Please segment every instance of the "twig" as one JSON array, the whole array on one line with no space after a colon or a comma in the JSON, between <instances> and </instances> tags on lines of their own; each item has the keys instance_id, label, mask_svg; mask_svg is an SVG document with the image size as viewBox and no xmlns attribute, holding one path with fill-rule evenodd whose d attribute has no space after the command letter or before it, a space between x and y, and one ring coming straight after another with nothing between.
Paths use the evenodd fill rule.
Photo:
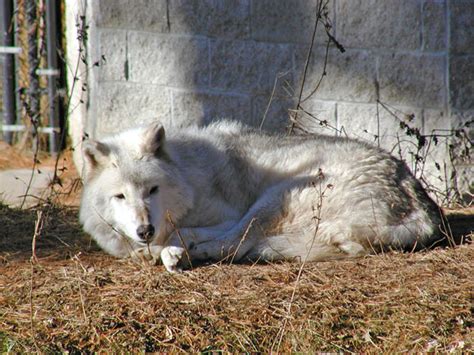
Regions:
<instances>
[{"instance_id":1,"label":"twig","mask_svg":"<svg viewBox=\"0 0 474 355\"><path fill-rule=\"evenodd\" d=\"M278 343L276 351L278 353L285 331L287 324L291 314L291 310L299 283L305 266L311 252L313 248L315 241L319 228L321 217L322 204L323 200L324 194L327 188L333 188L329 184L323 191L322 186L322 180L324 179L324 175L320 169L318 175L319 185L318 202L316 207L317 209L317 215L314 215L313 218L316 222L315 229L311 243L303 260L298 271L297 277L295 281L288 305L287 312L280 329L278 339ZM312 182L313 186L315 187L315 182ZM274 343L272 347L272 352L273 350ZM315 210L313 207L313 213Z\"/></svg>"},{"instance_id":2,"label":"twig","mask_svg":"<svg viewBox=\"0 0 474 355\"><path fill-rule=\"evenodd\" d=\"M285 76L290 72L288 71L286 72L277 74L277 75L275 78L273 87L271 95L267 105L262 119L259 128L259 130L262 130L263 126L270 108L272 102L275 95L276 89L278 82L278 80Z\"/></svg>"},{"instance_id":3,"label":"twig","mask_svg":"<svg viewBox=\"0 0 474 355\"><path fill-rule=\"evenodd\" d=\"M242 244L245 240L254 222L255 220L256 222L256 218L252 218L244 233L240 239L239 244L238 244L236 249L234 252L230 261L230 264L232 264L236 255L240 248Z\"/></svg>"},{"instance_id":4,"label":"twig","mask_svg":"<svg viewBox=\"0 0 474 355\"><path fill-rule=\"evenodd\" d=\"M35 320L34 309L33 295L34 291L34 281L35 263L32 259L30 262L31 267L30 286L29 298L30 308L30 322L31 338L34 345L39 354L40 350L36 340Z\"/></svg>"},{"instance_id":5,"label":"twig","mask_svg":"<svg viewBox=\"0 0 474 355\"><path fill-rule=\"evenodd\" d=\"M109 228L120 236L127 244L128 250L130 254L134 253L133 255L138 255L140 254L136 253L134 248L128 236L123 233L119 230L117 229L102 216L96 208L94 208L94 211L97 215Z\"/></svg>"},{"instance_id":6,"label":"twig","mask_svg":"<svg viewBox=\"0 0 474 355\"><path fill-rule=\"evenodd\" d=\"M32 262L37 262L36 249L36 243L37 239L41 234L44 225L43 210L42 211L41 209L37 211L37 218L35 222L35 227L34 234L32 240Z\"/></svg>"},{"instance_id":7,"label":"twig","mask_svg":"<svg viewBox=\"0 0 474 355\"><path fill-rule=\"evenodd\" d=\"M318 121L321 126L330 128L337 132L338 134L342 133L342 128L340 129L332 125L326 120L322 120L318 118L314 115L305 109L300 105L299 108L302 112L306 114L315 120ZM296 125L296 120L295 122L293 118L292 120ZM300 129L302 128L300 127L299 127Z\"/></svg>"},{"instance_id":8,"label":"twig","mask_svg":"<svg viewBox=\"0 0 474 355\"><path fill-rule=\"evenodd\" d=\"M81 283L82 282L78 282L77 284L78 286L82 312L84 320L84 322L86 322L87 324L88 319L85 308L85 303L82 290ZM74 262L75 263L77 272L80 273L79 265L80 263L78 255L76 253L72 259ZM85 270L85 268L81 265L80 265L83 270Z\"/></svg>"},{"instance_id":9,"label":"twig","mask_svg":"<svg viewBox=\"0 0 474 355\"><path fill-rule=\"evenodd\" d=\"M190 265L191 269L193 268L191 258L187 247L185 242L180 233L179 228L177 228L171 217L169 210L167 212L167 219L168 221L176 232L180 240L182 246L185 251L186 256Z\"/></svg>"},{"instance_id":10,"label":"twig","mask_svg":"<svg viewBox=\"0 0 474 355\"><path fill-rule=\"evenodd\" d=\"M321 11L323 4L323 0L319 0L316 9L316 17L313 32L312 34L310 46L308 50L305 64L303 72L302 81L298 97L298 101L297 101L295 117L294 117L289 129L288 134L292 134L295 126L295 122L297 121L298 110L299 110L307 75L308 68L315 41L316 34L321 15Z\"/></svg>"},{"instance_id":11,"label":"twig","mask_svg":"<svg viewBox=\"0 0 474 355\"><path fill-rule=\"evenodd\" d=\"M328 62L330 41L327 41L326 45L324 62L323 64L323 68L321 76L318 81L318 82L313 90L303 99L302 99L300 103L304 103L306 101L316 93L320 86L324 78L327 74L326 70Z\"/></svg>"}]
</instances>

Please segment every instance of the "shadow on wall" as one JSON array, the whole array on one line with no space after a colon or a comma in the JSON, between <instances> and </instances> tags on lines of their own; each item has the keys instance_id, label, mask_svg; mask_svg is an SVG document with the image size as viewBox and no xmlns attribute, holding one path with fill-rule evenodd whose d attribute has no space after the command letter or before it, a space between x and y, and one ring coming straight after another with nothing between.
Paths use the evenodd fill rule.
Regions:
<instances>
[{"instance_id":1,"label":"shadow on wall","mask_svg":"<svg viewBox=\"0 0 474 355\"><path fill-rule=\"evenodd\" d=\"M105 0L92 4L96 43L91 42L96 59L103 55L108 59L95 73L99 94L95 101L98 134L158 118L173 125L204 124L216 118L229 117L258 127L265 116L264 129L282 129L287 123L287 109L295 107L316 16L317 0L287 1L283 0L201 1L186 0L176 1L159 0L119 1ZM434 9L426 9L411 1L402 6L396 1L379 2L339 1L327 0L323 11L332 25L331 33L348 49L343 55L335 47L329 50L327 67L323 70L326 57L325 44L328 38L320 24L307 75L305 95L315 88L323 72L327 74L317 92L306 101L306 106L337 126L354 110L354 104L375 104L378 97L384 102L411 109L425 108L445 110L447 97L444 89L446 58L441 53L447 48L444 42L424 34L443 13L444 3L430 4ZM439 30L434 32L439 37L444 37L445 25L443 16ZM336 109L336 103L341 104L341 110ZM267 108L271 96L272 104Z\"/></svg>"},{"instance_id":2,"label":"shadow on wall","mask_svg":"<svg viewBox=\"0 0 474 355\"><path fill-rule=\"evenodd\" d=\"M103 0L89 3L93 13L90 40L92 62L104 55L106 62L92 71L93 91L91 96L87 127L89 135L98 137L139 124L160 120L166 126L204 125L219 118L233 119L270 131L284 131L289 124L289 113L296 105L315 22L318 0L204 0L142 0L130 1ZM309 132L339 133L371 141L399 155L406 156L417 167L413 154L418 142L399 127L402 121L425 134L458 126L449 115L447 83L448 56L447 39L447 4L445 0L416 2L408 0L368 1L350 0L325 0L324 13L332 27L330 33L347 49L343 54L332 45L326 54L327 35L320 23L308 68L302 105L305 110L317 118L299 112L298 117ZM438 180L443 173L436 168L435 157L439 162L447 157L446 145L439 144L428 153L434 158L430 164L432 180ZM402 139L407 148L401 151L396 147ZM324 79L318 88L318 82L324 73Z\"/></svg>"},{"instance_id":3,"label":"shadow on wall","mask_svg":"<svg viewBox=\"0 0 474 355\"><path fill-rule=\"evenodd\" d=\"M99 134L157 118L173 125L204 124L214 119L226 117L259 126L265 116L263 128L271 130L282 129L287 125L288 109L295 107L316 16L317 0L204 1L185 0L172 2L166 0L123 2L104 0L92 5L97 35L96 57L105 56L108 61L96 70L99 95L95 100ZM333 26L331 32L348 50L343 54L331 47L328 57L327 75L318 91L305 102L307 107L335 126L341 126L352 113L368 115L360 109L372 110L377 99L411 109L426 107L445 110L446 103L444 70L445 58L439 54L440 47L433 47L434 56L424 48L419 30L423 14L421 7L408 0L404 10L397 1L369 2L339 0L323 2L328 4L324 11ZM321 22L309 67L305 89L306 94L314 89L324 70L327 37ZM435 20L427 17L425 27ZM357 107L352 104L372 104ZM341 110L335 108L340 102Z\"/></svg>"},{"instance_id":4,"label":"shadow on wall","mask_svg":"<svg viewBox=\"0 0 474 355\"><path fill-rule=\"evenodd\" d=\"M305 56L314 26L316 1L166 1L152 1L153 6L146 6L150 1L136 1L133 5L127 2L101 1L96 6L94 19L97 36L96 57L105 56L107 63L95 69L98 93L94 105L98 136L140 123L159 119L168 125L180 126L192 124L206 124L215 119L228 118L241 121L259 127L266 110L268 115L263 127L270 130L281 129L287 125L287 110L294 107L294 93L298 74L303 70L298 63L299 58ZM320 30L318 41L326 40L325 34ZM273 91L272 104L266 109ZM274 91L275 78L280 78Z\"/></svg>"}]
</instances>

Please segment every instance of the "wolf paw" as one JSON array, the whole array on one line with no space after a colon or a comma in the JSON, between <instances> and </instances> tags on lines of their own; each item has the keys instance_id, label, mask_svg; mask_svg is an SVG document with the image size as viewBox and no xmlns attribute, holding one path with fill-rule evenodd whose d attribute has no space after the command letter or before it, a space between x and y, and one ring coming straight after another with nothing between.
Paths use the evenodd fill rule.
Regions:
<instances>
[{"instance_id":1,"label":"wolf paw","mask_svg":"<svg viewBox=\"0 0 474 355\"><path fill-rule=\"evenodd\" d=\"M159 260L163 247L154 245L156 246L149 246L133 250L130 255L132 259L139 261L146 262L150 263L152 265L156 265Z\"/></svg>"},{"instance_id":2,"label":"wolf paw","mask_svg":"<svg viewBox=\"0 0 474 355\"><path fill-rule=\"evenodd\" d=\"M179 264L182 259L186 249L180 247L174 246L166 246L161 252L161 260L167 271L172 272L170 273L182 272L182 268Z\"/></svg>"}]
</instances>

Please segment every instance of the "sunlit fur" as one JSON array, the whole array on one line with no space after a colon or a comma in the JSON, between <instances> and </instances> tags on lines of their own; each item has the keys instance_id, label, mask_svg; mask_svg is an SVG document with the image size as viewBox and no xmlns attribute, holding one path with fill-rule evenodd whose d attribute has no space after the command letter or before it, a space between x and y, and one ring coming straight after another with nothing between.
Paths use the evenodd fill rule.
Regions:
<instances>
[{"instance_id":1,"label":"sunlit fur","mask_svg":"<svg viewBox=\"0 0 474 355\"><path fill-rule=\"evenodd\" d=\"M439 210L404 164L381 149L352 139L316 135L304 136L268 135L233 122L221 121L204 128L195 127L166 131L157 123L109 137L100 142L86 141L84 151L86 173L80 215L84 228L106 252L119 257L151 253L148 257L161 258L168 270L175 271L183 264L189 264L188 254L192 260L219 260L226 257L232 260L274 260L287 259L314 261L354 257L389 249L413 250L430 246L440 238L439 227L441 219ZM143 243L136 234L137 227L152 223L156 232L150 244ZM150 195L150 190L156 186L158 191Z\"/></svg>"}]
</instances>

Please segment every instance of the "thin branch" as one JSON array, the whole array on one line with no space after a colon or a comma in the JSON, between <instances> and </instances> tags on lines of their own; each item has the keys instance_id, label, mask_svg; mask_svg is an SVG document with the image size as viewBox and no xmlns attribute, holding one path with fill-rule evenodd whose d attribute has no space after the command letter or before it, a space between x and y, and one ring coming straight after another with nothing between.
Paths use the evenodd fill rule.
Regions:
<instances>
[{"instance_id":1,"label":"thin branch","mask_svg":"<svg viewBox=\"0 0 474 355\"><path fill-rule=\"evenodd\" d=\"M300 104L302 99L303 92L306 80L309 64L315 41L316 34L318 26L321 16L321 10L323 6L323 0L319 0L316 9L316 17L312 35L311 40L310 46L307 53L306 60L304 68L302 77L302 81L298 97L298 101L296 107L296 112L292 122L289 129L289 134L292 134L295 126L295 122L297 121L298 109L300 108Z\"/></svg>"}]
</instances>

